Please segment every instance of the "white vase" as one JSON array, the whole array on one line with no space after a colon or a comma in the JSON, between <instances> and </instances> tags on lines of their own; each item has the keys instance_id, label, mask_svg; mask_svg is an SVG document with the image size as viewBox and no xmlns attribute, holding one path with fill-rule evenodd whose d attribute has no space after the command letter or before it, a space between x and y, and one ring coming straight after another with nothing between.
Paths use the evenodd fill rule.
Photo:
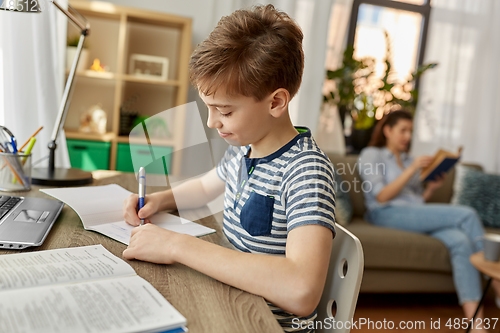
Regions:
<instances>
[{"instance_id":1,"label":"white vase","mask_svg":"<svg viewBox=\"0 0 500 333\"><path fill-rule=\"evenodd\" d=\"M87 49L83 49L81 54L77 68L77 71L83 71L89 69L89 52ZM71 46L67 46L66 53L66 70L70 71L75 56L76 54L77 47Z\"/></svg>"}]
</instances>

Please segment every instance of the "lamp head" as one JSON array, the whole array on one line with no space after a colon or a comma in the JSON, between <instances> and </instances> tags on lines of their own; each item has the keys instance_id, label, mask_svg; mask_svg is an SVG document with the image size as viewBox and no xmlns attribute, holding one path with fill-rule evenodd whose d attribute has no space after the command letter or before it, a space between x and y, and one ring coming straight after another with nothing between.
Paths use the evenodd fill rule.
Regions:
<instances>
[{"instance_id":1,"label":"lamp head","mask_svg":"<svg viewBox=\"0 0 500 333\"><path fill-rule=\"evenodd\" d=\"M0 6L0 10L10 11L14 12L33 13L41 13L41 8L39 4L39 0L3 0L3 2Z\"/></svg>"}]
</instances>

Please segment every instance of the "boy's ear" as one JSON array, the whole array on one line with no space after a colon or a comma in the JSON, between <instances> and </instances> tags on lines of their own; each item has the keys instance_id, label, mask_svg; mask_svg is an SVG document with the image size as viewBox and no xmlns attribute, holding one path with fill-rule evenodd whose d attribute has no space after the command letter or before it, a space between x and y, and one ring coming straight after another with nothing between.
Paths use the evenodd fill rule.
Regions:
<instances>
[{"instance_id":1,"label":"boy's ear","mask_svg":"<svg viewBox=\"0 0 500 333\"><path fill-rule=\"evenodd\" d=\"M288 110L288 105L290 101L290 96L289 92L285 89L284 88L280 88L271 93L271 106L270 113L273 117L278 118L286 111Z\"/></svg>"}]
</instances>

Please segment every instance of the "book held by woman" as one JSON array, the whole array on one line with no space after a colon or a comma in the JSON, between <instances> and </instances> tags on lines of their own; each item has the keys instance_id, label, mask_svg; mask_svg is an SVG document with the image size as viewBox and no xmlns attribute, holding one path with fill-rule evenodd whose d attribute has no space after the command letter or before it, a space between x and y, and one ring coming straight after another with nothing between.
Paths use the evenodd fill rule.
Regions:
<instances>
[{"instance_id":1,"label":"book held by woman","mask_svg":"<svg viewBox=\"0 0 500 333\"><path fill-rule=\"evenodd\" d=\"M423 182L429 181L433 181L438 176L449 171L460 159L462 150L462 147L460 147L457 153L454 153L441 149L435 154L434 158L431 163L427 167L422 169L421 173L420 178Z\"/></svg>"}]
</instances>

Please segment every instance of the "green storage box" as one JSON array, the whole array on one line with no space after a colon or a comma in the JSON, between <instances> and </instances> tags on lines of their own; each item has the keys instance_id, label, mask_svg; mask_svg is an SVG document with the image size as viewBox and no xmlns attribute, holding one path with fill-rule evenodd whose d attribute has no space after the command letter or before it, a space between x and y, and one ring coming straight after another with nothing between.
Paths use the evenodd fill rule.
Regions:
<instances>
[{"instance_id":1,"label":"green storage box","mask_svg":"<svg viewBox=\"0 0 500 333\"><path fill-rule=\"evenodd\" d=\"M172 147L162 146L153 146L133 144L131 145L124 143L119 143L117 149L116 171L132 172L139 171L134 169L134 160L137 168L141 166L145 168L146 173L155 174L168 174L171 164Z\"/></svg>"},{"instance_id":2,"label":"green storage box","mask_svg":"<svg viewBox=\"0 0 500 333\"><path fill-rule=\"evenodd\" d=\"M66 139L71 165L72 167L81 169L87 171L93 171L98 169L105 170L109 169L110 151L111 142L104 142L81 140Z\"/></svg>"}]
</instances>

